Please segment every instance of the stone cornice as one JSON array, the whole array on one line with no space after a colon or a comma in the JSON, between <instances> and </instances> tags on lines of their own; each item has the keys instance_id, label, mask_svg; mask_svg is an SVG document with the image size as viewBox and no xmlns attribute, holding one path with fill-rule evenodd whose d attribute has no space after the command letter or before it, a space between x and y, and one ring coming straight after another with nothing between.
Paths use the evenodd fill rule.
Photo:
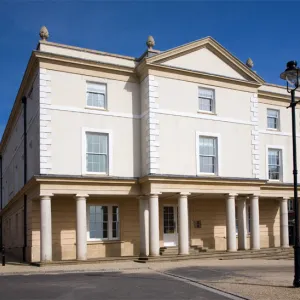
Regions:
<instances>
[{"instance_id":1,"label":"stone cornice","mask_svg":"<svg viewBox=\"0 0 300 300\"><path fill-rule=\"evenodd\" d=\"M234 78L213 74L197 71L169 66L156 63L151 63L147 62L143 65L139 66L138 71L139 72L141 77L144 76L141 74L147 70L157 70L172 74L179 74L192 77L213 80L222 82L226 84L232 84L242 86L244 86L257 89L257 88L261 86L261 84L257 82L242 80Z\"/></svg>"},{"instance_id":2,"label":"stone cornice","mask_svg":"<svg viewBox=\"0 0 300 300\"><path fill-rule=\"evenodd\" d=\"M130 74L130 75L135 73L135 69L133 68L115 64L106 63L98 61L79 58L64 55L38 51L34 51L33 54L39 61L49 61L55 64L57 63L72 64L79 66L88 67L100 68L109 72L117 72L121 73Z\"/></svg>"},{"instance_id":3,"label":"stone cornice","mask_svg":"<svg viewBox=\"0 0 300 300\"><path fill-rule=\"evenodd\" d=\"M115 184L120 185L124 184L127 185L131 185L139 183L137 178L117 177L103 177L97 176L99 177L93 176L79 176L57 175L40 175L34 177L36 182L39 183L55 184L59 183L60 184L93 184L100 185L98 184L113 185Z\"/></svg>"},{"instance_id":4,"label":"stone cornice","mask_svg":"<svg viewBox=\"0 0 300 300\"><path fill-rule=\"evenodd\" d=\"M264 91L258 90L258 98L263 97L261 98L266 98L270 100L282 101L287 102L287 106L288 105L288 101L289 103L291 99L290 97L290 94L283 95L283 94L276 93L269 91ZM300 97L296 97L297 100L300 100Z\"/></svg>"},{"instance_id":5,"label":"stone cornice","mask_svg":"<svg viewBox=\"0 0 300 300\"><path fill-rule=\"evenodd\" d=\"M212 177L189 176L164 175L163 175L150 175L139 178L139 184L150 183L157 183L155 182L164 183L184 183L207 184L216 184L221 185L226 184L226 185L230 184L237 185L248 185L250 184L254 186L260 186L266 183L266 180L261 180L253 178L240 178L220 177L216 177L210 176Z\"/></svg>"}]
</instances>

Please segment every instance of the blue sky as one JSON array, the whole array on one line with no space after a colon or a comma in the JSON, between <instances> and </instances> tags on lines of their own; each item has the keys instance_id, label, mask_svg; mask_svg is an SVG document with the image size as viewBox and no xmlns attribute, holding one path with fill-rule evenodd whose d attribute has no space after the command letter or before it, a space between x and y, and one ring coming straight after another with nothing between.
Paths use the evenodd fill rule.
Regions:
<instances>
[{"instance_id":1,"label":"blue sky","mask_svg":"<svg viewBox=\"0 0 300 300\"><path fill-rule=\"evenodd\" d=\"M279 78L279 73L284 69L287 60L300 60L300 46L299 23L300 2L258 1L206 1L132 1L128 2L122 1L28 1L6 1L0 0L0 74L1 98L0 121L0 137L5 126L17 92L31 52L37 45L39 38L38 33L41 26L46 25L50 34L50 41L138 57L145 49L145 42L149 34L154 36L156 43L156 49L165 50L207 36L211 36L244 62L250 56L254 62L254 70L268 82L279 84L283 84Z\"/></svg>"}]
</instances>

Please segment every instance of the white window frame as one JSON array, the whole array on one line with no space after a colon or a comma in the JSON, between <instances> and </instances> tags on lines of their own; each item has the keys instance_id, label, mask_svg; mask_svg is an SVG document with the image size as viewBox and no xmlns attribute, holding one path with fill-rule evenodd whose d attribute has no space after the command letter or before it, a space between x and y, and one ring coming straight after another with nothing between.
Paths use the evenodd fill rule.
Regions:
<instances>
[{"instance_id":1,"label":"white window frame","mask_svg":"<svg viewBox=\"0 0 300 300\"><path fill-rule=\"evenodd\" d=\"M195 150L196 156L196 161L197 167L196 169L197 175L201 175L201 176L205 175L212 176L221 176L221 163L220 165L221 159L221 137L219 133L214 133L202 132L196 131L196 152ZM199 140L201 136L206 137L216 138L217 140L217 148L216 167L216 172L214 173L209 173L201 172L200 169L200 165L199 154L200 156L199 149Z\"/></svg>"},{"instance_id":2,"label":"white window frame","mask_svg":"<svg viewBox=\"0 0 300 300\"><path fill-rule=\"evenodd\" d=\"M197 93L198 105L198 112L203 113L211 114L215 114L216 112L216 93L215 89L207 87L199 86L198 87L197 91L198 95ZM209 90L213 92L212 106L212 110L210 111L200 109L200 102L199 91L200 89L207 90Z\"/></svg>"},{"instance_id":3,"label":"white window frame","mask_svg":"<svg viewBox=\"0 0 300 300\"><path fill-rule=\"evenodd\" d=\"M280 124L281 126L280 117L280 110L278 109L271 108L267 108L267 129L270 130L276 131L280 131ZM268 111L270 110L277 111L278 113L277 124L277 128L272 128L268 127Z\"/></svg>"},{"instance_id":4,"label":"white window frame","mask_svg":"<svg viewBox=\"0 0 300 300\"><path fill-rule=\"evenodd\" d=\"M86 108L102 110L107 110L107 83L103 82L100 82L87 80L86 83L86 93L85 104ZM104 103L104 107L94 106L88 105L87 92L88 94L88 84L104 85L105 86Z\"/></svg>"},{"instance_id":5,"label":"white window frame","mask_svg":"<svg viewBox=\"0 0 300 300\"><path fill-rule=\"evenodd\" d=\"M284 182L284 168L283 163L285 160L284 147L279 145L266 145L266 179L271 182ZM281 165L280 176L279 180L271 179L269 179L269 169L268 158L268 154L269 150L280 150L281 152Z\"/></svg>"},{"instance_id":6,"label":"white window frame","mask_svg":"<svg viewBox=\"0 0 300 300\"><path fill-rule=\"evenodd\" d=\"M87 241L113 241L120 240L120 234L121 230L120 228L121 224L120 217L120 205L116 204L103 204L95 203L91 203L87 205L87 212L86 210L87 218ZM107 206L108 208L108 238L90 238L90 232L89 228L90 222L90 206ZM117 206L118 207L119 217L119 225L118 236L115 238L112 237L113 229L113 225L112 227L113 222L113 218L112 214L113 210L112 211L113 206Z\"/></svg>"},{"instance_id":7,"label":"white window frame","mask_svg":"<svg viewBox=\"0 0 300 300\"><path fill-rule=\"evenodd\" d=\"M112 130L102 129L88 128L84 127L82 130L82 175L97 175L112 176L113 164L113 137ZM89 133L108 134L108 171L107 173L103 172L89 172L87 171L86 160L86 142L87 144L86 138L86 134Z\"/></svg>"}]
</instances>

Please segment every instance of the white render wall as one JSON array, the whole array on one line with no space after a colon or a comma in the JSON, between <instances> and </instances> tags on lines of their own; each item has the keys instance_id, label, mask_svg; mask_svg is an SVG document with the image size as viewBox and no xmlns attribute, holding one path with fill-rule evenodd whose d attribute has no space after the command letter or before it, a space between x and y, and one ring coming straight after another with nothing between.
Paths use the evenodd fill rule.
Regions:
<instances>
[{"instance_id":1,"label":"white render wall","mask_svg":"<svg viewBox=\"0 0 300 300\"><path fill-rule=\"evenodd\" d=\"M49 164L49 168L45 169L41 168L41 174L79 175L86 174L83 168L83 160L85 156L83 136L83 129L87 128L94 131L105 132L110 132L112 163L110 176L133 177L141 176L141 166L140 162L141 158L140 147L141 142L140 123L140 105L139 101L140 97L140 89L137 83L113 80L104 78L98 78L54 71L46 70L51 79L51 103L40 106L47 114L50 120L47 124L47 132L51 134L51 143L43 149L47 152ZM86 81L100 82L107 84L107 110L95 109L86 107Z\"/></svg>"},{"instance_id":2,"label":"white render wall","mask_svg":"<svg viewBox=\"0 0 300 300\"><path fill-rule=\"evenodd\" d=\"M10 201L23 186L24 180L24 137L23 104L21 110L12 129L2 155L3 189L3 207ZM35 174L39 174L39 74L36 73L25 94L27 97L27 181ZM30 96L31 87L33 89Z\"/></svg>"},{"instance_id":3,"label":"white render wall","mask_svg":"<svg viewBox=\"0 0 300 300\"><path fill-rule=\"evenodd\" d=\"M165 174L188 175L197 175L196 150L196 133L212 134L212 136L219 136L218 146L220 154L219 161L219 175L227 177L240 177L251 178L256 176L253 173L253 169L252 140L254 139L252 133L253 127L257 122L253 119L251 110L253 93L239 91L217 87L207 86L189 82L155 76L155 78L158 83L158 90L159 96L158 100L159 108L154 112L157 114L159 122L159 132L160 146L159 150L160 160L160 173ZM198 112L198 87L211 88L215 89L216 109L216 114Z\"/></svg>"}]
</instances>

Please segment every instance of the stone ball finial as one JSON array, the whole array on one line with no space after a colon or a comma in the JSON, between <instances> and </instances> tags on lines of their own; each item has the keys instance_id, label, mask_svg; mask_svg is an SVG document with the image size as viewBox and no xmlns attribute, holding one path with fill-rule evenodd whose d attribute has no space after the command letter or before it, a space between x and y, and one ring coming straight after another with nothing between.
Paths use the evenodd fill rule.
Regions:
<instances>
[{"instance_id":1,"label":"stone ball finial","mask_svg":"<svg viewBox=\"0 0 300 300\"><path fill-rule=\"evenodd\" d=\"M153 37L154 36L148 36L148 38L146 44L149 50L151 50L155 45L155 41Z\"/></svg>"},{"instance_id":2,"label":"stone ball finial","mask_svg":"<svg viewBox=\"0 0 300 300\"><path fill-rule=\"evenodd\" d=\"M49 38L49 34L48 29L44 26L42 26L39 33L41 39L43 40L47 40Z\"/></svg>"},{"instance_id":3,"label":"stone ball finial","mask_svg":"<svg viewBox=\"0 0 300 300\"><path fill-rule=\"evenodd\" d=\"M246 62L246 64L249 68L253 68L254 64L251 58L248 58Z\"/></svg>"}]
</instances>

